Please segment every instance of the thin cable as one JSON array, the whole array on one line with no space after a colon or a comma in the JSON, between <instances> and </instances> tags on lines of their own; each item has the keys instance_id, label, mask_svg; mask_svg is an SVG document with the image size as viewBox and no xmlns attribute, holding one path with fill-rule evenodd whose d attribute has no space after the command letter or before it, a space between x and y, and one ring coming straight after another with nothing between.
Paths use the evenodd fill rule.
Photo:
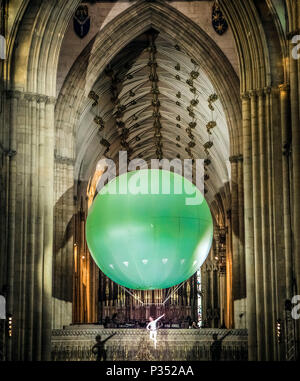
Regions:
<instances>
[{"instance_id":1,"label":"thin cable","mask_svg":"<svg viewBox=\"0 0 300 381\"><path fill-rule=\"evenodd\" d=\"M164 306L167 301L187 282L185 281L175 287L173 291L170 292L170 295L167 295L166 299L165 300L162 304ZM120 285L126 292L143 305L145 304L137 297L126 288L124 286ZM170 288L169 291L171 290Z\"/></svg>"},{"instance_id":2,"label":"thin cable","mask_svg":"<svg viewBox=\"0 0 300 381\"><path fill-rule=\"evenodd\" d=\"M163 303L164 306L166 302L174 295L178 288L178 284L171 292L169 296L167 296L167 297Z\"/></svg>"},{"instance_id":3,"label":"thin cable","mask_svg":"<svg viewBox=\"0 0 300 381\"><path fill-rule=\"evenodd\" d=\"M169 288L167 293L166 297L167 299L170 294L172 290L172 288Z\"/></svg>"},{"instance_id":4,"label":"thin cable","mask_svg":"<svg viewBox=\"0 0 300 381\"><path fill-rule=\"evenodd\" d=\"M139 302L143 305L144 303L137 297L126 288L124 286L120 285L119 286L121 287L130 295Z\"/></svg>"},{"instance_id":5,"label":"thin cable","mask_svg":"<svg viewBox=\"0 0 300 381\"><path fill-rule=\"evenodd\" d=\"M162 304L165 305L166 302L171 298L173 294L177 292L186 282L185 280L184 282L183 282L175 287L173 291L171 291L171 293L165 300Z\"/></svg>"}]
</instances>

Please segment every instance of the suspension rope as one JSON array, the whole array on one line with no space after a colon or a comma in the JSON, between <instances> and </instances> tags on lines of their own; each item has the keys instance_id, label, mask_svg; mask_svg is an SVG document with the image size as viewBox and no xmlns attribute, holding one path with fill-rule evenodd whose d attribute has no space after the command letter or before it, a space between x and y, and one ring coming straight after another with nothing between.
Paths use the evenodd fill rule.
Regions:
<instances>
[{"instance_id":1,"label":"suspension rope","mask_svg":"<svg viewBox=\"0 0 300 381\"><path fill-rule=\"evenodd\" d=\"M167 294L166 298L162 304L164 306L167 301L187 282L187 280L178 285L172 290L172 288L169 289ZM128 290L128 289L121 285L119 285L120 287L126 291L126 292L140 303L143 305L144 305L144 302L139 299L138 297Z\"/></svg>"},{"instance_id":2,"label":"suspension rope","mask_svg":"<svg viewBox=\"0 0 300 381\"><path fill-rule=\"evenodd\" d=\"M142 301L136 296L128 290L128 289L121 285L118 285L123 289L130 295L139 302L143 305L144 305L143 301Z\"/></svg>"},{"instance_id":3,"label":"suspension rope","mask_svg":"<svg viewBox=\"0 0 300 381\"><path fill-rule=\"evenodd\" d=\"M187 281L187 280L183 282L175 287L174 290L172 290L170 294L165 300L162 304L165 305L166 302L181 288Z\"/></svg>"},{"instance_id":4,"label":"suspension rope","mask_svg":"<svg viewBox=\"0 0 300 381\"><path fill-rule=\"evenodd\" d=\"M170 294L172 290L172 288L169 288L167 293L166 298L167 299Z\"/></svg>"}]
</instances>

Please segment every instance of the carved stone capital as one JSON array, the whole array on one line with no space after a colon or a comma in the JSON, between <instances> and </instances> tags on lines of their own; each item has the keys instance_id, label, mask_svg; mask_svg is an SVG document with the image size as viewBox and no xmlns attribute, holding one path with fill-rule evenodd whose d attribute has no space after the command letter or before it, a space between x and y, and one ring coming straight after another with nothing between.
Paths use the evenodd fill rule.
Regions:
<instances>
[{"instance_id":1,"label":"carved stone capital","mask_svg":"<svg viewBox=\"0 0 300 381\"><path fill-rule=\"evenodd\" d=\"M250 98L250 94L248 91L241 94L241 99L244 100L249 100Z\"/></svg>"},{"instance_id":2,"label":"carved stone capital","mask_svg":"<svg viewBox=\"0 0 300 381\"><path fill-rule=\"evenodd\" d=\"M287 83L285 83L278 86L280 92L289 92L290 88L290 85Z\"/></svg>"},{"instance_id":3,"label":"carved stone capital","mask_svg":"<svg viewBox=\"0 0 300 381\"><path fill-rule=\"evenodd\" d=\"M270 94L272 90L272 88L268 86L268 87L263 88L259 89L253 89L246 92L242 95L242 97L246 97L246 99L258 97L261 97L267 94Z\"/></svg>"},{"instance_id":4,"label":"carved stone capital","mask_svg":"<svg viewBox=\"0 0 300 381\"><path fill-rule=\"evenodd\" d=\"M5 149L0 142L0 150L7 156L11 158L15 156L18 153L14 150L10 149Z\"/></svg>"},{"instance_id":5,"label":"carved stone capital","mask_svg":"<svg viewBox=\"0 0 300 381\"><path fill-rule=\"evenodd\" d=\"M45 95L38 95L36 101L37 99L37 103L46 103L49 97L48 97Z\"/></svg>"},{"instance_id":6,"label":"carved stone capital","mask_svg":"<svg viewBox=\"0 0 300 381\"><path fill-rule=\"evenodd\" d=\"M64 164L72 166L76 165L75 164L75 160L72 158L65 157L58 155L55 151L54 156L55 162L59 164Z\"/></svg>"},{"instance_id":7,"label":"carved stone capital","mask_svg":"<svg viewBox=\"0 0 300 381\"><path fill-rule=\"evenodd\" d=\"M55 104L57 99L56 97L51 96L47 96L46 103L47 104Z\"/></svg>"},{"instance_id":8,"label":"carved stone capital","mask_svg":"<svg viewBox=\"0 0 300 381\"><path fill-rule=\"evenodd\" d=\"M38 103L42 103L43 102L46 104L55 104L57 99L55 98L57 97L50 96L43 94L29 92L25 92L17 90L7 90L6 93L6 97L9 99L15 98L18 99L23 99L29 102L34 101Z\"/></svg>"},{"instance_id":9,"label":"carved stone capital","mask_svg":"<svg viewBox=\"0 0 300 381\"><path fill-rule=\"evenodd\" d=\"M28 101L29 102L35 101L37 99L37 95L33 93L24 93L24 100Z\"/></svg>"},{"instance_id":10,"label":"carved stone capital","mask_svg":"<svg viewBox=\"0 0 300 381\"><path fill-rule=\"evenodd\" d=\"M233 156L229 157L229 159L230 163L237 163L238 161L238 156Z\"/></svg>"},{"instance_id":11,"label":"carved stone capital","mask_svg":"<svg viewBox=\"0 0 300 381\"><path fill-rule=\"evenodd\" d=\"M272 90L272 87L268 86L264 88L264 92L266 95L271 94Z\"/></svg>"},{"instance_id":12,"label":"carved stone capital","mask_svg":"<svg viewBox=\"0 0 300 381\"><path fill-rule=\"evenodd\" d=\"M257 97L258 93L257 90L250 90L249 93L251 98L256 97Z\"/></svg>"},{"instance_id":13,"label":"carved stone capital","mask_svg":"<svg viewBox=\"0 0 300 381\"><path fill-rule=\"evenodd\" d=\"M262 97L265 95L265 90L263 89L260 89L256 90L256 92L257 96Z\"/></svg>"}]
</instances>

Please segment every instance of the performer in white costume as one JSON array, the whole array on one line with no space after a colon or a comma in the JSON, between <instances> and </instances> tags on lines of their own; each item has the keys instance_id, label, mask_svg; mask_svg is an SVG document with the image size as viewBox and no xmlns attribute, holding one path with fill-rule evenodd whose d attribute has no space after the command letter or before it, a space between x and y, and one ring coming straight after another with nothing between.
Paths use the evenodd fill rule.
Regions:
<instances>
[{"instance_id":1,"label":"performer in white costume","mask_svg":"<svg viewBox=\"0 0 300 381\"><path fill-rule=\"evenodd\" d=\"M165 316L165 314L163 314L163 315L159 317L155 320L151 317L149 318L150 322L148 324L146 328L150 331L150 340L153 340L154 342L155 349L156 349L157 339L157 329L156 325L159 320Z\"/></svg>"}]
</instances>

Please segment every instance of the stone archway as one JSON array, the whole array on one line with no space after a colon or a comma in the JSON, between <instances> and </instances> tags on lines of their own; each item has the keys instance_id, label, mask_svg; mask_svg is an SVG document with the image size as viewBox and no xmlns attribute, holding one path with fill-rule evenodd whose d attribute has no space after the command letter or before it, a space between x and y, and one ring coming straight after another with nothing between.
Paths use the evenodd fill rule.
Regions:
<instances>
[{"instance_id":1,"label":"stone archway","mask_svg":"<svg viewBox=\"0 0 300 381\"><path fill-rule=\"evenodd\" d=\"M153 3L142 2L137 6L133 6L117 17L98 33L79 57L69 74L61 90L56 107L56 126L57 130L56 147L56 182L59 186L58 194L60 198L60 205L64 205L63 214L60 208L55 221L55 226L60 227L56 232L57 236L64 236L64 230L71 220L73 215L72 209L73 201L70 197L74 181L73 167L75 160L74 138L81 113L89 101L88 96L93 87L96 80L113 57L132 40L145 31L153 27L172 40L174 44L178 43L187 54L194 59L207 74L214 85L220 97L225 113L230 132L230 147L232 155L238 158L241 154L240 137L241 113L239 97L239 81L233 69L227 59L211 38L196 25L187 18L171 7L162 2ZM66 254L68 259L63 265L58 264L58 273L70 273L71 259L73 255L73 244L71 236L58 251L55 255L59 258ZM58 300L57 303L58 314L69 311L63 314L70 319L70 303L64 304L63 308ZM70 279L62 282L60 288L69 289L63 284L73 285ZM62 292L57 289L56 294L61 296ZM243 218L241 214L240 219L241 223ZM240 160L240 173L242 163ZM137 13L139 17L134 17ZM237 183L237 178L233 181Z\"/></svg>"}]
</instances>

